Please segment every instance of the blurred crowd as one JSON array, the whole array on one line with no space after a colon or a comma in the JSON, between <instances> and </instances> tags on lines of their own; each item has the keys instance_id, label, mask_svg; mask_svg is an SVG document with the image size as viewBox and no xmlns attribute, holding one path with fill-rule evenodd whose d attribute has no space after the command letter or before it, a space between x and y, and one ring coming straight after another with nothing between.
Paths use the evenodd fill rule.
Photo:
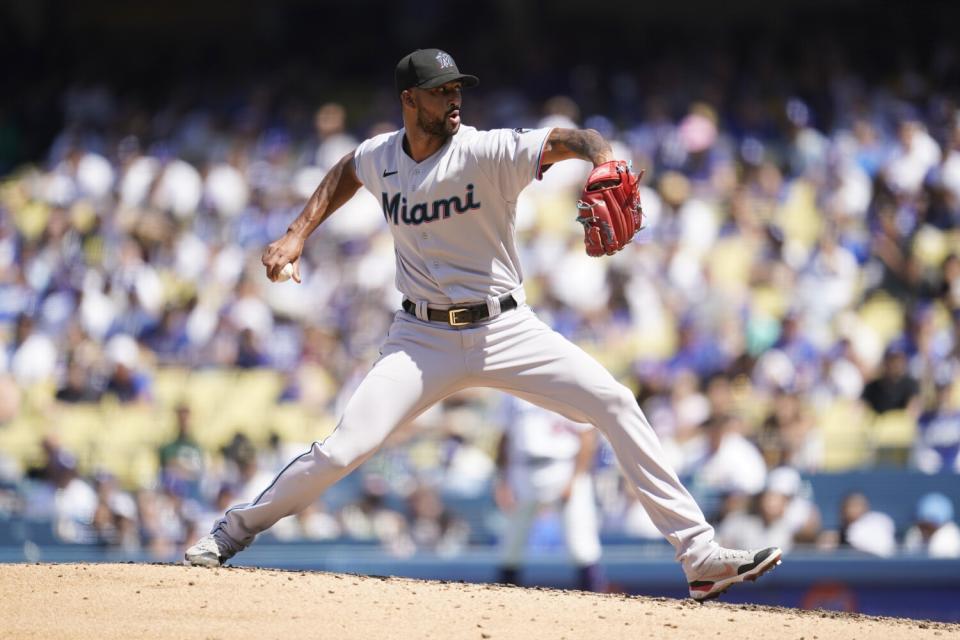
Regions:
<instances>
[{"instance_id":1,"label":"blurred crowd","mask_svg":"<svg viewBox=\"0 0 960 640\"><path fill-rule=\"evenodd\" d=\"M960 358L960 112L955 89L939 84L960 66L957 47L942 42L927 69L905 64L881 80L850 65L839 52L792 66L761 58L739 66L719 51L706 70L672 61L607 77L578 68L567 93L541 103L492 79L464 97L464 122L478 127L593 127L613 142L615 153L645 172L641 194L646 224L634 244L610 259L587 258L572 204L589 166L574 161L552 167L519 201L517 223L529 301L548 323L596 355L636 393L678 472L706 495L740 497L716 512L722 531L772 533L769 512L787 511L770 470L815 473L828 467L821 415L832 406L851 406L863 416L894 414L909 422L915 435L896 463L928 473L960 473L960 409L956 384ZM62 95L64 125L43 160L13 169L0 183L0 420L16 420L24 390L51 384L59 403L156 403L152 375L161 367L275 368L291 375L282 400L296 402L310 391L296 382L303 367L322 369L337 389L350 389L372 359L400 301L393 287L394 255L376 198L363 191L321 227L305 249L302 283L268 284L258 261L264 245L283 233L330 166L364 138L399 126L399 110L388 86L361 109L333 102L308 110L262 79L252 87L195 99L180 91L159 108L148 109L107 85L79 82ZM186 438L161 451L161 475L155 487L119 487L93 469L80 469L51 439L44 465L0 455L7 484L39 479L55 497L73 490L67 503L93 506L96 535L113 540L186 540L197 522L252 493L284 461L262 461L281 450L238 440L218 452L197 450ZM318 508L290 525L302 535L336 536L346 529L406 531L389 537L399 550L415 548L417 536L453 547L464 544L467 527L445 511L434 478L406 486L404 510L383 506L396 478L389 474L361 486L361 497L334 515ZM442 440L469 449L460 471L480 478L492 472L489 441L472 442L460 431ZM168 461L217 461L201 478L170 477ZM789 517L798 540L829 542L806 528L812 515L796 507ZM618 485L608 494L609 504L631 502ZM330 393L324 408L333 416L344 394ZM850 512L870 510L851 498ZM189 507L202 514L168 517ZM475 422L494 420L478 408ZM146 534L170 526L177 533Z\"/></svg>"},{"instance_id":2,"label":"blurred crowd","mask_svg":"<svg viewBox=\"0 0 960 640\"><path fill-rule=\"evenodd\" d=\"M254 500L293 457L308 446L285 443L274 433L265 443L256 443L240 432L216 452L205 451L194 437L191 411L184 405L176 407L176 436L155 451L160 466L156 481L140 487L123 486L115 475L103 469L84 474L76 456L52 436L42 439L43 459L25 469L21 478L0 477L0 546L18 543L11 521L34 525L24 538L40 544L57 543L97 545L126 555L141 554L160 559L180 558L185 545L205 533L229 506ZM388 474L393 484L387 482L382 470L390 462L382 458L371 464L371 468L347 481L324 500L275 524L268 536L275 541L333 541L343 543L380 545L391 554L404 557L420 550L451 556L464 548L470 539L470 524L443 504L436 484L405 474L406 483L396 470Z\"/></svg>"},{"instance_id":3,"label":"blurred crowd","mask_svg":"<svg viewBox=\"0 0 960 640\"><path fill-rule=\"evenodd\" d=\"M283 519L261 537L273 542L312 542L374 546L397 558L423 552L453 558L471 546L493 545L505 535L514 506L503 502L500 482L513 481L518 467L540 474L546 461L572 467L573 451L544 451L540 457L514 462L511 469L502 468L496 452L508 425L484 423L483 415L498 414L498 400L488 393L448 401L392 439L388 447L302 512ZM176 436L156 450L160 470L154 482L138 487L125 486L104 469L83 473L76 456L52 437L42 439L43 458L16 477L0 468L0 546L21 543L12 528L13 521L33 525L24 538L39 544L93 544L125 557L145 556L165 560L181 558L184 547L208 530L230 506L255 500L292 458L307 449L307 444L286 442L274 433L261 444L240 433L214 453L198 445L189 407L176 407ZM788 553L796 549L821 552L854 551L884 558L900 554L960 559L960 533L951 490L926 492L897 518L872 507L868 495L884 491L875 485L845 493L836 514L823 513L808 479L791 466L779 466L765 473L757 489L723 490L701 483L694 474L685 477L717 531L718 543L739 549L778 545ZM642 544L668 553L668 547L633 494L626 487L609 445L603 438L590 466L595 508L580 515L596 520L601 544ZM538 505L526 527L526 549L555 550L562 546L559 516L570 496L562 494Z\"/></svg>"}]
</instances>

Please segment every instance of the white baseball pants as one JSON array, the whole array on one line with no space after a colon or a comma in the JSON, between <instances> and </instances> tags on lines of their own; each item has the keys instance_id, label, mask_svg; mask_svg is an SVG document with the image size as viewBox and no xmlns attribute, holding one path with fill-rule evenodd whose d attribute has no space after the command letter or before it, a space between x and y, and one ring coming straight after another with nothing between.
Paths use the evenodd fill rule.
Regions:
<instances>
[{"instance_id":1,"label":"white baseball pants","mask_svg":"<svg viewBox=\"0 0 960 640\"><path fill-rule=\"evenodd\" d=\"M212 528L219 541L237 552L281 518L300 511L317 499L325 490L373 455L392 431L408 423L432 405L455 392L470 387L497 388L558 413L573 421L593 424L609 439L622 469L657 528L674 547L687 575L693 577L712 551L714 532L700 509L666 461L661 445L631 392L589 355L538 319L528 306L523 305L483 323L459 330L440 323L424 321L398 310L378 359L351 397L333 434L291 462L255 501L231 508Z\"/></svg>"}]
</instances>

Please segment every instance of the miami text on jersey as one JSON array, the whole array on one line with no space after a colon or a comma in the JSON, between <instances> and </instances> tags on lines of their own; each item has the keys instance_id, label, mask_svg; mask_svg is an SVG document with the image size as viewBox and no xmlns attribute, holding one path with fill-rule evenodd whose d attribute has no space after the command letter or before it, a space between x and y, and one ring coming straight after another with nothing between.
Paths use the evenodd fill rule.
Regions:
<instances>
[{"instance_id":1,"label":"miami text on jersey","mask_svg":"<svg viewBox=\"0 0 960 640\"><path fill-rule=\"evenodd\" d=\"M449 218L452 212L463 214L472 209L478 209L482 206L480 202L474 202L473 184L467 184L466 194L463 200L458 196L435 200L430 204L424 202L408 207L407 199L398 193L390 197L386 192L382 192L382 201L384 215L387 221L396 225L400 223L418 225L422 223L428 223L443 218Z\"/></svg>"}]
</instances>

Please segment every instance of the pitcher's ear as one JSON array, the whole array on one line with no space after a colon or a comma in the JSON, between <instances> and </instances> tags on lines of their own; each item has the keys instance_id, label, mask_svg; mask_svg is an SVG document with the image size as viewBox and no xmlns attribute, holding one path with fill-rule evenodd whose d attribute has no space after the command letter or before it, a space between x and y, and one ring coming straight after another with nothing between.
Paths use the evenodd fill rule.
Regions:
<instances>
[{"instance_id":1,"label":"pitcher's ear","mask_svg":"<svg viewBox=\"0 0 960 640\"><path fill-rule=\"evenodd\" d=\"M415 107L415 103L413 99L412 94L409 90L404 90L401 94L401 98L404 104L411 107Z\"/></svg>"}]
</instances>

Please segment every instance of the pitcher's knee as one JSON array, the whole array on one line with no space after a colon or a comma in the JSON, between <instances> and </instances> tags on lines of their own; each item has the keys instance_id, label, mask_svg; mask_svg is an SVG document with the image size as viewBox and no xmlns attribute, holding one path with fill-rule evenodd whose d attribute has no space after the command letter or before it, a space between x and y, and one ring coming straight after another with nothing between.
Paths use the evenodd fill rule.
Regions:
<instances>
[{"instance_id":1,"label":"pitcher's knee","mask_svg":"<svg viewBox=\"0 0 960 640\"><path fill-rule=\"evenodd\" d=\"M642 413L632 392L625 386L618 384L608 388L602 393L596 395L590 422L603 432L609 436L609 430L617 427L626 423L635 422L634 418Z\"/></svg>"},{"instance_id":2,"label":"pitcher's knee","mask_svg":"<svg viewBox=\"0 0 960 640\"><path fill-rule=\"evenodd\" d=\"M358 447L356 443L342 442L332 442L328 439L322 443L313 443L313 453L315 458L324 460L331 467L345 471L349 471L360 464L375 451Z\"/></svg>"},{"instance_id":3,"label":"pitcher's knee","mask_svg":"<svg viewBox=\"0 0 960 640\"><path fill-rule=\"evenodd\" d=\"M608 400L609 406L609 412L615 416L622 416L629 413L640 412L640 408L632 391L623 385L619 385L610 395Z\"/></svg>"}]
</instances>

